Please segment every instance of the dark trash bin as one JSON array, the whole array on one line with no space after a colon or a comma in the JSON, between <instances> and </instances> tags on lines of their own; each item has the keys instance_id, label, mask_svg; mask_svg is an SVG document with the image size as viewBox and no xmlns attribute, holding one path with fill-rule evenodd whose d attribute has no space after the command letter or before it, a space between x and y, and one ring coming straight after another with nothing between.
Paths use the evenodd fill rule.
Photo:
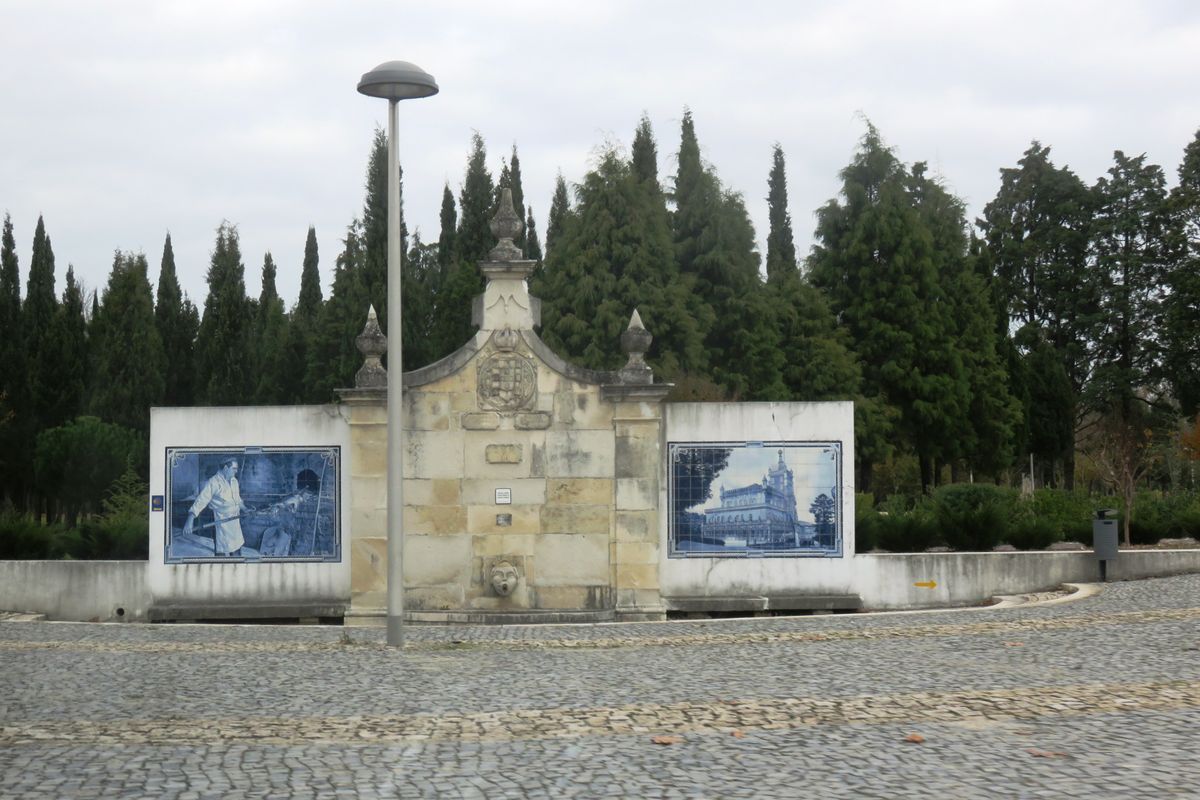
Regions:
<instances>
[{"instance_id":1,"label":"dark trash bin","mask_svg":"<svg viewBox=\"0 0 1200 800\"><path fill-rule=\"evenodd\" d=\"M1107 579L1107 562L1116 559L1118 554L1118 529L1115 509L1098 509L1093 524L1093 549L1095 557L1099 561L1100 577L1103 582Z\"/></svg>"}]
</instances>

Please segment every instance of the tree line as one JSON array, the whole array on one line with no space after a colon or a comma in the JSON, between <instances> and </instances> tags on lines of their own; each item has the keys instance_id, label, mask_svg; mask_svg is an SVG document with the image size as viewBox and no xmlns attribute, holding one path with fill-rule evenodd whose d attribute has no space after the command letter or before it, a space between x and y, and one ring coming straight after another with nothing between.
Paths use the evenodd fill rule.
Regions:
<instances>
[{"instance_id":1,"label":"tree line","mask_svg":"<svg viewBox=\"0 0 1200 800\"><path fill-rule=\"evenodd\" d=\"M797 254L788 204L785 155L775 144L767 168L768 232L763 256L743 200L702 156L694 118L684 110L673 174L660 178L658 147L650 122L642 116L628 151L607 145L578 184L557 178L542 245L532 209L526 207L516 145L493 178L483 137L474 135L458 195L444 185L437 241L403 227L403 363L414 368L452 353L472 336L471 300L484 286L477 264L496 243L488 225L505 187L526 226L516 243L537 263L530 290L542 299L542 336L555 350L583 365L604 370L620 366L619 337L635 307L655 339L648 359L680 400L855 400L858 491L886 491L890 465L910 459L925 490L948 480L1014 481L1024 470L1041 485L1071 486L1080 454L1115 487L1149 479L1154 447L1194 439L1200 383L1200 132L1184 151L1176 186L1168 190L1163 168L1117 151L1107 174L1090 187L1035 140L1014 165L1000 170L1000 190L972 222L963 203L921 162L903 163L871 123L841 176L841 190L817 212L814 244L806 259ZM369 153L363 209L341 235L327 297L320 282L317 232L308 229L298 299L289 307L276 291L277 266L269 252L262 259L260 294L248 297L237 227L225 221L216 230L202 307L181 291L169 233L164 243L153 288L146 255L117 251L105 287L86 297L69 266L61 295L56 292L54 252L43 219L37 221L23 298L12 220L6 214L0 244L0 476L5 504L57 520L97 510L106 489L127 466L145 476L150 406L320 403L351 383L361 360L354 344L370 304L386 318L386 138L377 129Z\"/></svg>"}]
</instances>

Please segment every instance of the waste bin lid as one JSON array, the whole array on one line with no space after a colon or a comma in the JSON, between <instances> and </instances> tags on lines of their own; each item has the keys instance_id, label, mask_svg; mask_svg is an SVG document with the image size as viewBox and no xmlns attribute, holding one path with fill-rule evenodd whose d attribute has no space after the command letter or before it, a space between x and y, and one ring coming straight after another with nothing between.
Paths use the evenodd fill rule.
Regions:
<instances>
[{"instance_id":1,"label":"waste bin lid","mask_svg":"<svg viewBox=\"0 0 1200 800\"><path fill-rule=\"evenodd\" d=\"M1100 520L1106 519L1107 515L1113 515L1117 514L1117 509L1107 508L1109 509L1097 509L1096 514L1096 518Z\"/></svg>"}]
</instances>

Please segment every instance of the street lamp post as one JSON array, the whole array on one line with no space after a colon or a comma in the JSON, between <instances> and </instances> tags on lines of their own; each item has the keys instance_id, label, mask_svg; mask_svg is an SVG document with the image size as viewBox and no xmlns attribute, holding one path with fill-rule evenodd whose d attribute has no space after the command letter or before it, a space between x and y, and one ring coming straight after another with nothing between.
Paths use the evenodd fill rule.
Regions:
<instances>
[{"instance_id":1,"label":"street lamp post","mask_svg":"<svg viewBox=\"0 0 1200 800\"><path fill-rule=\"evenodd\" d=\"M402 393L402 354L400 206L397 141L397 105L400 100L428 97L437 93L439 88L434 78L412 63L401 61L389 61L364 74L358 84L357 91L368 96L384 98L389 101L387 210L388 230L387 328L388 348L387 386L388 392L387 542L388 566L387 601L387 645L403 647L403 463L404 443Z\"/></svg>"}]
</instances>

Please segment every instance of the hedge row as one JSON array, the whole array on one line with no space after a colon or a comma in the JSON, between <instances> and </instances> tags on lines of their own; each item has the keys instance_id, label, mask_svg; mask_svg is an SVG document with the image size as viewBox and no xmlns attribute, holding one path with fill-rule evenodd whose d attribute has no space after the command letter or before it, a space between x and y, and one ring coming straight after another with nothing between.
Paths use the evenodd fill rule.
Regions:
<instances>
[{"instance_id":1,"label":"hedge row","mask_svg":"<svg viewBox=\"0 0 1200 800\"><path fill-rule=\"evenodd\" d=\"M1005 543L1020 549L1043 549L1058 541L1078 541L1090 546L1092 521L1098 508L1114 508L1123 520L1125 511L1117 497L1043 488L1024 498L1017 490L986 484L954 484L941 487L928 497L891 496L876 504L871 494L856 494L856 551L865 552L877 548L893 552L920 552L932 547L946 547L962 551L988 550ZM1134 544L1153 544L1164 538L1200 537L1200 494L1189 492L1164 493L1147 491L1137 494L1130 536Z\"/></svg>"}]
</instances>

